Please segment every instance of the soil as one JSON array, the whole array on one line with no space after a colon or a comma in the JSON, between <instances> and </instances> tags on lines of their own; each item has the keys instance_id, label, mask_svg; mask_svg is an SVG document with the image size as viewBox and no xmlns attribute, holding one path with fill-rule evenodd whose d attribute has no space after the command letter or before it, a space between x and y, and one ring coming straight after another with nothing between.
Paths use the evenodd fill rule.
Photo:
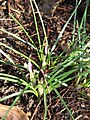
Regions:
<instances>
[{"instance_id":1,"label":"soil","mask_svg":"<svg viewBox=\"0 0 90 120\"><path fill-rule=\"evenodd\" d=\"M35 35L36 31L35 30L35 26L31 7L30 2L29 0L0 0L0 28L3 28L15 34L28 42L29 42L29 40L21 29L21 28L14 20L10 18L9 14L13 14L17 20L21 23L28 32L30 36L34 39L36 45L38 45L37 40L36 42L37 38ZM75 0L64 0L58 4L52 15L52 13L54 4L59 0L55 0L48 2L44 0L38 0L36 1L41 11L42 17L43 18L46 29L47 35L50 45L51 46L52 46L60 32L62 28L71 14L75 7ZM74 117L75 117L75 120L90 120L90 88L84 88L78 89L75 85L76 80L69 83L68 82L69 86L67 87L59 87L58 90L63 97L63 98L72 112ZM21 109L29 116L30 120L43 120L44 112L43 96L41 99L40 97L40 99L31 94L23 94L19 100L17 101L16 106L17 106ZM47 96L47 105L48 107L47 120L71 120L69 113L67 111L63 105L60 100L53 91L48 95ZM35 56L35 52L27 45L19 41L15 38L11 37L11 36L0 31L0 42L4 43L12 47L17 50L21 51L24 54L28 56L31 54L34 59L38 62L38 58ZM10 82L0 80L0 98L2 98L13 93L23 90L24 87ZM63 49L66 49L66 54L68 54L68 52L67 52L69 49L67 45L67 40L70 40L72 35L73 23L73 19L72 19L65 30L62 38L58 44L56 51L63 51ZM0 72L3 72L9 74L15 75L21 77L22 77L22 73L18 71L15 67L13 67L10 65L5 65L1 63L0 64ZM21 64L22 66L26 61L27 63L26 59L25 59L5 48L1 46L0 47L2 49L10 55L17 64ZM85 0L83 0L83 1L78 10L77 20L81 20L85 6ZM2 102L1 103L5 105L10 105L14 101L15 97L9 99ZM43 33L41 25L40 20L38 20L39 29L41 38L43 41ZM5 57L0 54L0 56L1 60L8 61ZM90 21L89 16L87 16L87 26L90 25ZM28 71L23 71L26 75L27 77L28 75ZM90 9L90 4L89 7L88 14ZM63 43L64 47L60 45ZM86 31L90 33L90 30ZM50 7L51 9L48 8Z\"/></svg>"}]
</instances>

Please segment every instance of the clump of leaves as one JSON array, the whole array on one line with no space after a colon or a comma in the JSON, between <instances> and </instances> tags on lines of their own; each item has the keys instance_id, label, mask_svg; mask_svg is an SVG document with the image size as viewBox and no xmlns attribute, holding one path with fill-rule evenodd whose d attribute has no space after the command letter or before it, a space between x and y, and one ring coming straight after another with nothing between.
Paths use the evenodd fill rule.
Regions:
<instances>
[{"instance_id":1,"label":"clump of leaves","mask_svg":"<svg viewBox=\"0 0 90 120\"><path fill-rule=\"evenodd\" d=\"M64 105L70 114L73 120L74 120L74 118L71 113L68 107L62 97L56 89L62 85L67 87L68 86L67 82L68 82L75 79L77 80L76 84L78 88L82 87L83 85L86 86L90 86L90 81L89 83L88 75L90 75L90 56L89 54L90 50L88 49L90 45L89 39L89 35L87 35L86 30L86 15L89 2L88 0L86 2L86 7L80 24L76 18L77 13L77 9L81 2L82 1L76 2L76 7L75 9L66 23L63 28L51 49L48 43L47 37L43 21L36 3L35 0L30 0L30 2L32 9L36 30L38 45L37 47L33 40L29 35L20 22L16 20L14 16L10 14L10 15L17 24L21 26L22 29L28 38L29 38L30 42L27 42L23 39L8 31L4 29L0 29L0 31L4 32L17 39L25 44L28 44L36 53L39 59L38 58L38 63L34 61L31 55L27 56L24 54L9 46L5 44L0 42L0 45L5 47L28 60L28 64L26 61L23 65L16 64L10 56L1 49L0 50L1 54L3 54L9 61L10 62L6 62L2 60L0 60L3 64L9 64L17 68L20 72L24 69L28 70L29 74L29 82L26 81L22 75L22 79L18 77L13 75L9 75L4 73L0 73L0 79L3 80L9 81L24 86L25 90L15 93L12 94L0 99L0 102L4 100L8 99L14 96L17 96L13 104L14 105L19 98L20 98L21 94L30 92L34 94L38 97L42 97L40 96L44 95L44 103L45 109L44 120L46 119L47 113L47 108L46 95L52 91L54 90L55 92L61 100L61 101ZM66 51L63 51L63 53L59 53L58 56L55 56L56 53L54 51L58 42L62 36L63 33L68 24L73 16L74 14L74 23L73 34L70 46L75 46L73 47L75 48L71 47L70 53L65 56L62 54ZM35 10L33 6L34 3L34 7L35 6L40 19L44 35L43 42L41 42L40 34L39 33L36 15ZM78 25L77 37L75 37L75 30ZM25 73L21 73L25 76Z\"/></svg>"}]
</instances>

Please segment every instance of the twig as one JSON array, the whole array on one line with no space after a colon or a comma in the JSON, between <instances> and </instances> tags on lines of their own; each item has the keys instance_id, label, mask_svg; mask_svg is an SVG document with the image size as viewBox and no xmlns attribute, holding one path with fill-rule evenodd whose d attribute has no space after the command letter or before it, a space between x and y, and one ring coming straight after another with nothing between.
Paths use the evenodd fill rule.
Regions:
<instances>
[{"instance_id":1,"label":"twig","mask_svg":"<svg viewBox=\"0 0 90 120\"><path fill-rule=\"evenodd\" d=\"M37 114L38 108L41 103L42 100L41 99L37 106L31 118L31 120L33 120L35 115Z\"/></svg>"}]
</instances>

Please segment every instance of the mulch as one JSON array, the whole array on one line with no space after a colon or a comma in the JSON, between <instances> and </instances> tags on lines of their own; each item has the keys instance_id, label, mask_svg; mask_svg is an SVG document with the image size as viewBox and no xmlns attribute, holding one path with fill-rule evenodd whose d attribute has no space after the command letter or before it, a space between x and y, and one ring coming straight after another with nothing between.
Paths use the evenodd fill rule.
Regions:
<instances>
[{"instance_id":1,"label":"mulch","mask_svg":"<svg viewBox=\"0 0 90 120\"><path fill-rule=\"evenodd\" d=\"M32 11L29 0L0 0L0 28L3 28L15 34L25 40L29 42L29 40L23 31L22 31L20 26L11 18L10 18L9 14L13 14L15 17L24 27L34 41L37 46L38 46L37 38L36 34L35 25L34 23ZM62 86L63 87L58 88L58 90L63 97L63 98L72 112L74 117L77 118L74 120L89 120L90 118L90 90L89 88L85 88L77 89L75 85L75 81L72 81L67 88ZM66 0L58 6L53 16L50 16L50 12L49 14L45 14L44 11L45 10L41 11L42 17L43 18L46 29L49 45L52 46L64 25L71 14L75 7L75 0ZM23 94L19 100L17 101L16 106L19 106L25 113L29 114L30 120L43 120L44 112L44 105L43 98L40 99L31 94ZM53 91L51 93L47 95L47 103L48 109L47 116L47 120L71 120L69 113L67 111L63 105L60 100ZM27 45L19 41L15 38L11 37L11 36L0 31L0 42L4 43L10 46L28 56L31 54L33 59L35 59L38 63L38 57L37 59L36 54L33 49L32 49ZM23 86L21 86L5 81L0 81L0 98L4 97L13 93L23 90ZM54 50L58 53L55 54L57 54L63 51L63 49L60 45L64 42L66 49L67 47L67 40L71 40L73 25L73 19L72 19L65 30L62 38L58 44L56 49ZM22 73L19 72L16 68L11 66L12 65L4 65L0 62L0 72L3 72L9 74L15 75L21 77L22 77ZM0 47L2 49L9 54L16 63L19 64L23 65L27 60L5 48L1 46ZM78 10L78 12L77 19L81 20L85 6L85 0L83 0L83 1ZM42 42L43 40L43 33L40 21L38 16L37 14L39 29ZM8 105L12 105L11 104L15 98L15 97L9 99L2 102L2 104ZM7 61L7 59L2 55L0 55L1 59L2 60ZM90 21L89 17L87 17L87 25L89 25ZM23 71L26 75L27 76L28 75L28 71ZM38 0L37 1L38 5L42 1ZM42 2L43 6L44 4L46 5L47 3Z\"/></svg>"}]
</instances>

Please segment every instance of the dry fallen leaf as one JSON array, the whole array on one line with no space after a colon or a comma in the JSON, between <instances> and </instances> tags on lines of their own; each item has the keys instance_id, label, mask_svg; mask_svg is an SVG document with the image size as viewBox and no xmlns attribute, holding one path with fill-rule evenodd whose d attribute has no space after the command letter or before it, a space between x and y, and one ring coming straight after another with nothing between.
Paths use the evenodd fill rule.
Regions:
<instances>
[{"instance_id":1,"label":"dry fallen leaf","mask_svg":"<svg viewBox=\"0 0 90 120\"><path fill-rule=\"evenodd\" d=\"M29 118L27 116L22 110L17 107L15 107L13 106L11 110L9 112L6 118L4 119L7 120L29 120ZM10 106L0 104L0 119L4 116L6 112L9 108Z\"/></svg>"}]
</instances>

